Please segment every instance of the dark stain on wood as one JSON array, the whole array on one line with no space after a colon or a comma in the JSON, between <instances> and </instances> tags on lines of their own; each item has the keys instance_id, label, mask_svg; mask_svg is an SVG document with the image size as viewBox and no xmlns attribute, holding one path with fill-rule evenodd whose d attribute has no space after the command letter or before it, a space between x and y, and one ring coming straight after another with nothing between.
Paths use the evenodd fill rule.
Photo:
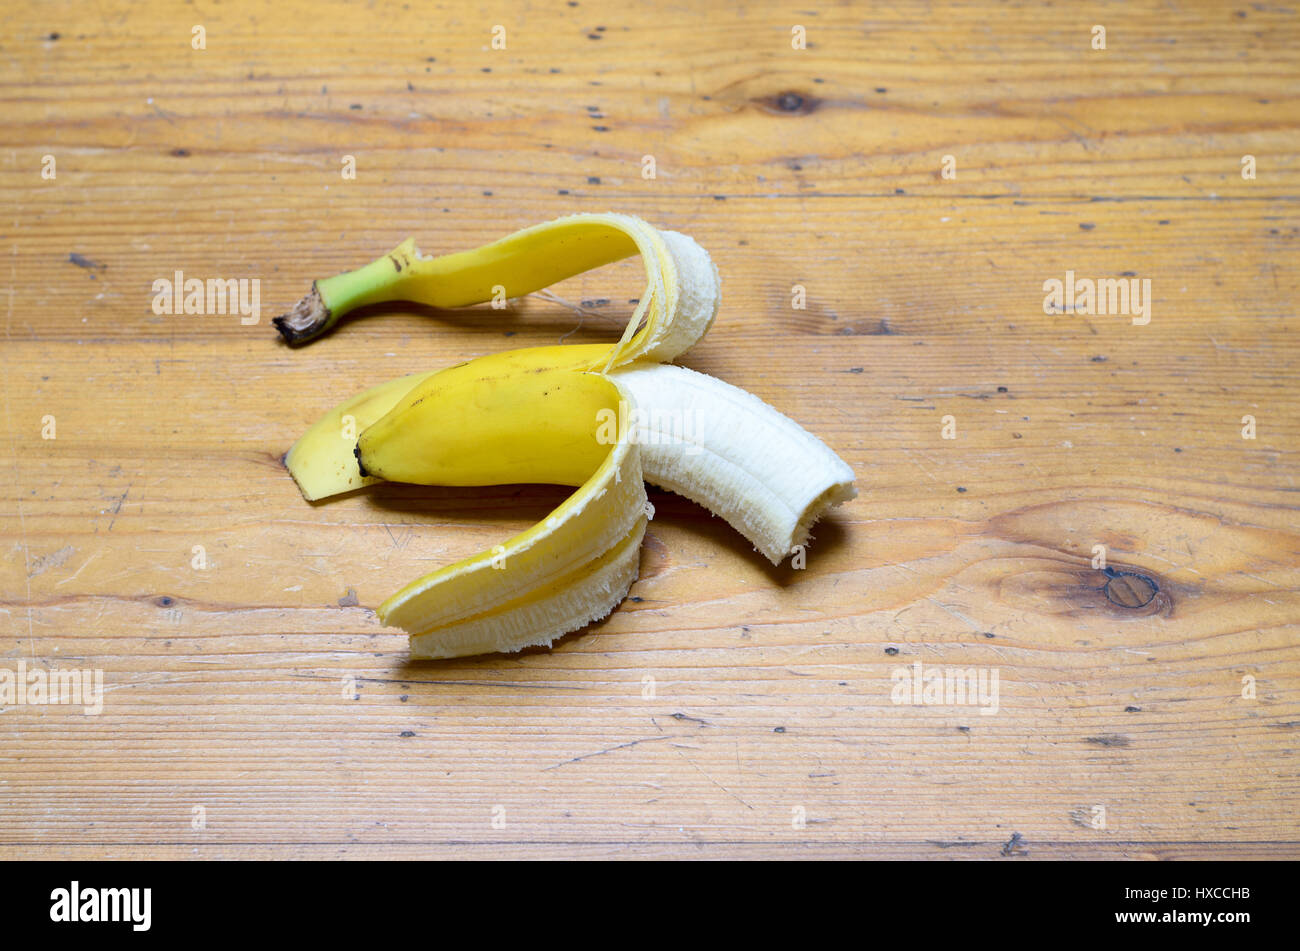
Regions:
<instances>
[{"instance_id":1,"label":"dark stain on wood","mask_svg":"<svg viewBox=\"0 0 1300 951\"><path fill-rule=\"evenodd\" d=\"M79 267L87 269L105 269L105 265L98 263L79 254L74 252L69 254L68 258L69 262Z\"/></svg>"},{"instance_id":2,"label":"dark stain on wood","mask_svg":"<svg viewBox=\"0 0 1300 951\"><path fill-rule=\"evenodd\" d=\"M787 91L768 96L755 98L751 101L764 111L774 115L789 116L799 116L811 114L819 108L821 101L811 96L792 91Z\"/></svg>"},{"instance_id":3,"label":"dark stain on wood","mask_svg":"<svg viewBox=\"0 0 1300 951\"><path fill-rule=\"evenodd\" d=\"M1018 832L1013 832L1012 836L1002 847L1000 851L1002 856L1024 856L1028 855L1028 851L1024 846L1025 841L1022 835Z\"/></svg>"},{"instance_id":4,"label":"dark stain on wood","mask_svg":"<svg viewBox=\"0 0 1300 951\"><path fill-rule=\"evenodd\" d=\"M1131 739L1127 736L1119 734L1104 734L1097 736L1087 737L1086 742L1090 744L1110 748L1119 748L1131 746Z\"/></svg>"}]
</instances>

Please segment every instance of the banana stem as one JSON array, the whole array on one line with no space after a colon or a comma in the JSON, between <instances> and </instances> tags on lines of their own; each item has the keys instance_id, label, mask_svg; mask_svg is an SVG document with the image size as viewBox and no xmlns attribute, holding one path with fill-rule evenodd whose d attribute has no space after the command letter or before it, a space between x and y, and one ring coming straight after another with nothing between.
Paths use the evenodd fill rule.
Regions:
<instances>
[{"instance_id":1,"label":"banana stem","mask_svg":"<svg viewBox=\"0 0 1300 951\"><path fill-rule=\"evenodd\" d=\"M291 345L303 344L325 333L346 313L366 305L400 299L403 295L403 284L415 252L413 239L408 238L393 251L360 268L313 282L312 289L287 313L272 320L286 342Z\"/></svg>"}]
</instances>

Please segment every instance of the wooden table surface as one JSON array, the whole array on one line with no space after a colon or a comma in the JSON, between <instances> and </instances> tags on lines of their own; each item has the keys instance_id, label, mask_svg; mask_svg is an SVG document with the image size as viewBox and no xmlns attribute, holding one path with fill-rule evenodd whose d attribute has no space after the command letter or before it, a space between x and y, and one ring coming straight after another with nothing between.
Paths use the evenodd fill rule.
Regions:
<instances>
[{"instance_id":1,"label":"wooden table surface","mask_svg":"<svg viewBox=\"0 0 1300 951\"><path fill-rule=\"evenodd\" d=\"M68 705L0 703L0 857L821 857L1062 858L1299 857L1300 529L1295 386L1300 96L1300 22L1293 7L1251 3L1007 4L602 4L172 3L10 3L0 49L4 477L0 497L0 668L103 670L103 712ZM720 520L659 491L638 580L622 609L548 652L416 664L371 609L409 579L531 525L566 494L556 487L378 488L323 505L304 503L280 460L306 425L341 398L380 380L518 346L613 339L642 289L634 261L590 273L502 311L392 307L291 352L269 324L318 278L362 264L413 234L428 252L463 250L560 214L611 209L691 234L715 256L724 302L713 332L680 362L751 390L816 432L856 468L862 493L819 528L805 570L772 569ZM260 281L260 317L155 314L152 284L183 275ZM1046 310L1044 282L1076 278L1150 280L1149 316ZM894 685L921 671L977 670L1000 678L996 708L895 702Z\"/></svg>"}]
</instances>

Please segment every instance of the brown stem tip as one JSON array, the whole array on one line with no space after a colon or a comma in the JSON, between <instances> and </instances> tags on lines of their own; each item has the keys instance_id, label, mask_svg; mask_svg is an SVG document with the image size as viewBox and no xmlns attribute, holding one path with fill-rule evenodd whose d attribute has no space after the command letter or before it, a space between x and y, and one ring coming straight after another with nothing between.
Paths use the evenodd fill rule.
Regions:
<instances>
[{"instance_id":1,"label":"brown stem tip","mask_svg":"<svg viewBox=\"0 0 1300 951\"><path fill-rule=\"evenodd\" d=\"M305 343L322 333L329 326L331 315L329 308L324 305L314 281L311 291L298 302L291 311L273 319L273 323L287 344L294 345Z\"/></svg>"},{"instance_id":2,"label":"brown stem tip","mask_svg":"<svg viewBox=\"0 0 1300 951\"><path fill-rule=\"evenodd\" d=\"M356 457L359 473L364 478L370 475L366 469L362 460L359 444L354 449L354 456Z\"/></svg>"}]
</instances>

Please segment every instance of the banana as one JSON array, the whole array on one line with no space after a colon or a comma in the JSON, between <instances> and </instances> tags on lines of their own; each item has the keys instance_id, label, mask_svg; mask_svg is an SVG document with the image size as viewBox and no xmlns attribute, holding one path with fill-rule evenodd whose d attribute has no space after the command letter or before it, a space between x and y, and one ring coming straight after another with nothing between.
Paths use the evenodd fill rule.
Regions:
<instances>
[{"instance_id":1,"label":"banana","mask_svg":"<svg viewBox=\"0 0 1300 951\"><path fill-rule=\"evenodd\" d=\"M380 621L409 631L412 657L450 657L544 645L613 611L637 577L640 546L649 516L645 480L686 496L727 520L774 564L807 542L812 524L828 509L856 496L853 472L827 445L755 396L710 376L663 363L687 350L711 326L718 308L718 275L704 250L687 236L657 230L629 215L574 215L530 228L472 252L429 258L420 256L412 241L356 271L319 281L295 311L275 321L288 343L301 342L322 333L351 309L381 300L413 299L439 306L458 306L490 299L493 287L509 286L512 297L640 251L647 272L647 289L618 344L528 348L486 356L436 372L412 374L372 388L340 404L315 423L286 455L286 464L306 499L318 500L382 479L456 486L540 482L573 486L576 490L540 523L488 551L432 572L408 585L377 608Z\"/></svg>"}]
</instances>

